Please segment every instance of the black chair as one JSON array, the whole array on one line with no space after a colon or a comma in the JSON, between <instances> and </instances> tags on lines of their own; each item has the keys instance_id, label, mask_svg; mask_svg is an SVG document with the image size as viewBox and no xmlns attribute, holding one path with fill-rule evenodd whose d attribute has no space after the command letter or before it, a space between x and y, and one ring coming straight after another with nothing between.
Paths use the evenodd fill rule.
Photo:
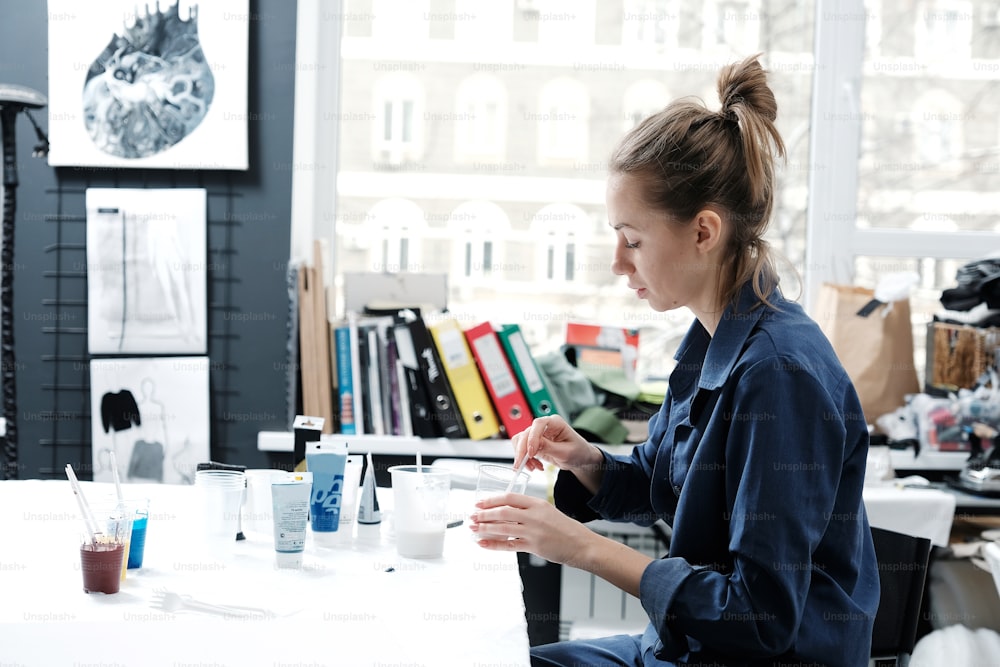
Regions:
<instances>
[{"instance_id":1,"label":"black chair","mask_svg":"<svg viewBox=\"0 0 1000 667\"><path fill-rule=\"evenodd\" d=\"M881 598L874 622L871 653L877 667L884 665L907 666L915 644L931 549L931 540L873 527L872 532L879 569Z\"/></svg>"}]
</instances>

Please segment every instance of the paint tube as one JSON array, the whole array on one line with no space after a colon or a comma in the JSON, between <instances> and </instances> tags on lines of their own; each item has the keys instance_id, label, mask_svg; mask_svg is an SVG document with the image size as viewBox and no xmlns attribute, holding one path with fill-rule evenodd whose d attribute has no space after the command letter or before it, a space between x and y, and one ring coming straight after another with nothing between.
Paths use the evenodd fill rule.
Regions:
<instances>
[{"instance_id":1,"label":"paint tube","mask_svg":"<svg viewBox=\"0 0 1000 667\"><path fill-rule=\"evenodd\" d=\"M276 563L279 568L301 568L308 522L312 475L307 472L294 472L273 480L271 486Z\"/></svg>"},{"instance_id":2,"label":"paint tube","mask_svg":"<svg viewBox=\"0 0 1000 667\"><path fill-rule=\"evenodd\" d=\"M313 443L307 448L306 455L307 470L313 475L310 503L310 524L315 542L323 547L336 541L336 535L340 522L340 515L343 503L344 477L348 450L346 443Z\"/></svg>"}]
</instances>

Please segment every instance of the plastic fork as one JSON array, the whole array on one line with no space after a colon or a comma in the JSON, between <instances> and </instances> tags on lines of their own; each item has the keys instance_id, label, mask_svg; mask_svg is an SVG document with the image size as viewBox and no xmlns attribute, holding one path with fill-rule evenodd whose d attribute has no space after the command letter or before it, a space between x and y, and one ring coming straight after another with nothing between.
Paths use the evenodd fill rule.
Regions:
<instances>
[{"instance_id":1,"label":"plastic fork","mask_svg":"<svg viewBox=\"0 0 1000 667\"><path fill-rule=\"evenodd\" d=\"M173 613L187 611L194 611L232 617L249 618L275 618L274 612L262 608L212 604L197 600L189 595L184 595L169 591L158 589L153 594L151 605L163 611Z\"/></svg>"}]
</instances>

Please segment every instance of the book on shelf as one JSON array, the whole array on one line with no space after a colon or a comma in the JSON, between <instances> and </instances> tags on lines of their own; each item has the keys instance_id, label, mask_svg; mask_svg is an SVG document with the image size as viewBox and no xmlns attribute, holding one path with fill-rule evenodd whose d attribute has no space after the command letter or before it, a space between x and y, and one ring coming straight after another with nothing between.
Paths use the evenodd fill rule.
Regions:
<instances>
[{"instance_id":1,"label":"book on shelf","mask_svg":"<svg viewBox=\"0 0 1000 667\"><path fill-rule=\"evenodd\" d=\"M359 417L358 422L358 434L375 434L374 425L372 419L371 392L369 385L371 379L370 370L370 362L368 332L367 327L359 323L356 328L357 336L359 382L356 386L356 394L360 401Z\"/></svg>"},{"instance_id":2,"label":"book on shelf","mask_svg":"<svg viewBox=\"0 0 1000 667\"><path fill-rule=\"evenodd\" d=\"M406 436L414 436L414 431L411 413L409 397L407 393L407 386L408 380L406 374L406 370L402 362L397 356L394 360L395 383L397 394L399 401L399 435Z\"/></svg>"},{"instance_id":3,"label":"book on shelf","mask_svg":"<svg viewBox=\"0 0 1000 667\"><path fill-rule=\"evenodd\" d=\"M351 378L353 409L353 418L355 426L355 433L360 434L364 433L365 414L364 403L362 395L362 379L361 356L359 337L358 314L353 312L347 312L347 327L349 331L349 337L351 368Z\"/></svg>"},{"instance_id":4,"label":"book on shelf","mask_svg":"<svg viewBox=\"0 0 1000 667\"><path fill-rule=\"evenodd\" d=\"M551 394L541 374L518 324L504 324L497 330L497 335L535 418L556 414L556 408Z\"/></svg>"},{"instance_id":5,"label":"book on shelf","mask_svg":"<svg viewBox=\"0 0 1000 667\"><path fill-rule=\"evenodd\" d=\"M363 387L365 397L367 413L370 417L366 425L366 431L378 435L386 435L382 393L381 362L377 329L374 324L360 324L359 327L365 338L361 341L364 346L366 358L362 363L366 371L366 381Z\"/></svg>"},{"instance_id":6,"label":"book on shelf","mask_svg":"<svg viewBox=\"0 0 1000 667\"><path fill-rule=\"evenodd\" d=\"M499 435L500 425L480 373L460 324L454 317L446 317L432 323L428 327L439 354L447 379L450 384L469 438L475 440L487 439Z\"/></svg>"},{"instance_id":7,"label":"book on shelf","mask_svg":"<svg viewBox=\"0 0 1000 667\"><path fill-rule=\"evenodd\" d=\"M370 315L362 314L351 317L358 332L360 375L359 384L354 386L354 394L361 397L362 420L354 419L362 426L358 433L381 435L399 435L404 433L402 421L402 402L405 398L397 378L397 347L393 333L396 322L394 317L385 315Z\"/></svg>"},{"instance_id":8,"label":"book on shelf","mask_svg":"<svg viewBox=\"0 0 1000 667\"><path fill-rule=\"evenodd\" d=\"M357 434L354 418L354 393L353 368L351 350L350 327L344 323L333 327L334 347L337 375L337 387L339 422L339 432L343 434Z\"/></svg>"},{"instance_id":9,"label":"book on shelf","mask_svg":"<svg viewBox=\"0 0 1000 667\"><path fill-rule=\"evenodd\" d=\"M482 377L486 389L498 416L505 436L510 438L530 426L533 420L533 413L513 371L494 328L490 322L484 322L465 330L465 336Z\"/></svg>"},{"instance_id":10,"label":"book on shelf","mask_svg":"<svg viewBox=\"0 0 1000 667\"><path fill-rule=\"evenodd\" d=\"M398 349L408 345L412 347L419 366L419 379L425 390L430 408L434 429L438 437L455 438L467 438L469 435L431 334L421 315L412 309L400 310L400 320L394 327ZM411 401L411 414L413 405Z\"/></svg>"},{"instance_id":11,"label":"book on shelf","mask_svg":"<svg viewBox=\"0 0 1000 667\"><path fill-rule=\"evenodd\" d=\"M409 326L404 322L399 322L392 328L396 345L398 366L401 374L400 395L406 398L402 401L408 409L410 435L427 438L441 435L435 427L436 422L433 409L423 377L423 372L412 339Z\"/></svg>"}]
</instances>

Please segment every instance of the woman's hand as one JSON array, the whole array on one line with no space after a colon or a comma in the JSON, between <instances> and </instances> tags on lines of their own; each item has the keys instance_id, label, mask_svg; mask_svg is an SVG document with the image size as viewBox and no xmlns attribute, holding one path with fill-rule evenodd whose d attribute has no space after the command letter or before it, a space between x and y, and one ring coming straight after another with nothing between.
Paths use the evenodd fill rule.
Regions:
<instances>
[{"instance_id":1,"label":"woman's hand","mask_svg":"<svg viewBox=\"0 0 1000 667\"><path fill-rule=\"evenodd\" d=\"M477 511L471 516L470 528L478 538L480 547L493 550L530 552L550 562L562 564L588 571L599 576L632 595L639 597L642 576L652 558L619 542L597 534L585 525L567 516L545 500L519 494L509 493L476 502Z\"/></svg>"},{"instance_id":2,"label":"woman's hand","mask_svg":"<svg viewBox=\"0 0 1000 667\"><path fill-rule=\"evenodd\" d=\"M599 488L602 476L603 455L597 447L589 443L559 415L535 418L530 427L512 437L515 467L526 461L525 467L528 471L544 469L544 461L548 461L560 469L573 472L583 485L593 493Z\"/></svg>"},{"instance_id":3,"label":"woman's hand","mask_svg":"<svg viewBox=\"0 0 1000 667\"><path fill-rule=\"evenodd\" d=\"M597 536L586 526L562 513L546 500L516 493L509 493L478 501L475 506L479 509L471 516L470 527L482 547L493 550L531 552L551 562L579 566L587 544Z\"/></svg>"}]
</instances>

